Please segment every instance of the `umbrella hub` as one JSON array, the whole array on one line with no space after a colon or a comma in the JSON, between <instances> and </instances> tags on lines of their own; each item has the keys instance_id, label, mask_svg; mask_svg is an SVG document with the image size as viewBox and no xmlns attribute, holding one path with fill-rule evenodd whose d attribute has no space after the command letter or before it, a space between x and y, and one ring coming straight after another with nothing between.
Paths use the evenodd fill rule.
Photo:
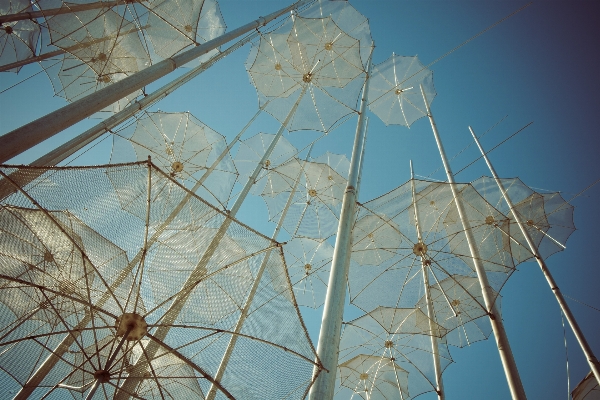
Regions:
<instances>
[{"instance_id":1,"label":"umbrella hub","mask_svg":"<svg viewBox=\"0 0 600 400\"><path fill-rule=\"evenodd\" d=\"M125 313L116 319L115 326L117 330L116 336L125 336L126 341L133 341L141 339L147 332L147 324L142 316L136 313Z\"/></svg>"},{"instance_id":2,"label":"umbrella hub","mask_svg":"<svg viewBox=\"0 0 600 400\"><path fill-rule=\"evenodd\" d=\"M105 53L102 53L98 54L97 60L101 61L103 62L107 60L107 55Z\"/></svg>"},{"instance_id":3,"label":"umbrella hub","mask_svg":"<svg viewBox=\"0 0 600 400\"><path fill-rule=\"evenodd\" d=\"M384 342L384 346L387 348L392 348L393 346L394 345L392 340L387 340Z\"/></svg>"},{"instance_id":4,"label":"umbrella hub","mask_svg":"<svg viewBox=\"0 0 600 400\"><path fill-rule=\"evenodd\" d=\"M110 83L111 79L112 78L108 75L100 75L102 76L98 76L97 80L100 82L105 83Z\"/></svg>"},{"instance_id":5,"label":"umbrella hub","mask_svg":"<svg viewBox=\"0 0 600 400\"><path fill-rule=\"evenodd\" d=\"M329 175L328 178L328 180L333 180L333 176L331 175Z\"/></svg>"},{"instance_id":6,"label":"umbrella hub","mask_svg":"<svg viewBox=\"0 0 600 400\"><path fill-rule=\"evenodd\" d=\"M101 383L106 383L110 381L110 372L105 370L98 370L94 372L94 378L100 382Z\"/></svg>"},{"instance_id":7,"label":"umbrella hub","mask_svg":"<svg viewBox=\"0 0 600 400\"><path fill-rule=\"evenodd\" d=\"M310 73L306 73L305 75L304 73L302 80L306 83L310 83L312 80L312 76L314 76Z\"/></svg>"},{"instance_id":8,"label":"umbrella hub","mask_svg":"<svg viewBox=\"0 0 600 400\"><path fill-rule=\"evenodd\" d=\"M173 172L174 173L178 173L182 171L183 171L184 167L183 163L179 162L180 161L177 161L173 162L171 167Z\"/></svg>"},{"instance_id":9,"label":"umbrella hub","mask_svg":"<svg viewBox=\"0 0 600 400\"><path fill-rule=\"evenodd\" d=\"M418 256L424 256L427 252L428 248L427 245L421 242L417 242L413 247L413 253Z\"/></svg>"},{"instance_id":10,"label":"umbrella hub","mask_svg":"<svg viewBox=\"0 0 600 400\"><path fill-rule=\"evenodd\" d=\"M404 90L399 88L397 88L396 90L395 88L395 93L396 95L400 95L402 94Z\"/></svg>"},{"instance_id":11,"label":"umbrella hub","mask_svg":"<svg viewBox=\"0 0 600 400\"><path fill-rule=\"evenodd\" d=\"M54 262L54 258L51 252L47 250L44 253L44 254L43 258L45 262Z\"/></svg>"},{"instance_id":12,"label":"umbrella hub","mask_svg":"<svg viewBox=\"0 0 600 400\"><path fill-rule=\"evenodd\" d=\"M274 66L274 69L278 71L281 71L282 69L282 67L280 63L276 63Z\"/></svg>"},{"instance_id":13,"label":"umbrella hub","mask_svg":"<svg viewBox=\"0 0 600 400\"><path fill-rule=\"evenodd\" d=\"M318 196L317 195L317 191L314 189L310 189L308 192L308 194L312 197Z\"/></svg>"},{"instance_id":14,"label":"umbrella hub","mask_svg":"<svg viewBox=\"0 0 600 400\"><path fill-rule=\"evenodd\" d=\"M325 50L330 51L331 51L333 47L333 43L331 42L327 42L324 46Z\"/></svg>"},{"instance_id":15,"label":"umbrella hub","mask_svg":"<svg viewBox=\"0 0 600 400\"><path fill-rule=\"evenodd\" d=\"M14 30L13 29L11 26L5 26L4 29L7 35L8 34L12 34Z\"/></svg>"},{"instance_id":16,"label":"umbrella hub","mask_svg":"<svg viewBox=\"0 0 600 400\"><path fill-rule=\"evenodd\" d=\"M187 24L184 28L186 32L192 32L192 26L188 24L188 26Z\"/></svg>"},{"instance_id":17,"label":"umbrella hub","mask_svg":"<svg viewBox=\"0 0 600 400\"><path fill-rule=\"evenodd\" d=\"M489 225L493 225L495 224L495 220L493 216L487 216L485 220L485 223Z\"/></svg>"},{"instance_id":18,"label":"umbrella hub","mask_svg":"<svg viewBox=\"0 0 600 400\"><path fill-rule=\"evenodd\" d=\"M451 305L454 307L456 307L460 305L461 303L459 299L455 299L451 301Z\"/></svg>"},{"instance_id":19,"label":"umbrella hub","mask_svg":"<svg viewBox=\"0 0 600 400\"><path fill-rule=\"evenodd\" d=\"M367 380L369 378L369 374L367 373L361 373L359 377L360 380Z\"/></svg>"},{"instance_id":20,"label":"umbrella hub","mask_svg":"<svg viewBox=\"0 0 600 400\"><path fill-rule=\"evenodd\" d=\"M266 160L264 164L265 166L265 168L269 168L271 164L271 161L270 160Z\"/></svg>"},{"instance_id":21,"label":"umbrella hub","mask_svg":"<svg viewBox=\"0 0 600 400\"><path fill-rule=\"evenodd\" d=\"M312 267L310 263L306 263L308 264L305 264L304 268L305 268L306 275L309 275L312 268Z\"/></svg>"},{"instance_id":22,"label":"umbrella hub","mask_svg":"<svg viewBox=\"0 0 600 400\"><path fill-rule=\"evenodd\" d=\"M532 219L530 219L525 223L529 226L534 226L535 223L534 222Z\"/></svg>"}]
</instances>

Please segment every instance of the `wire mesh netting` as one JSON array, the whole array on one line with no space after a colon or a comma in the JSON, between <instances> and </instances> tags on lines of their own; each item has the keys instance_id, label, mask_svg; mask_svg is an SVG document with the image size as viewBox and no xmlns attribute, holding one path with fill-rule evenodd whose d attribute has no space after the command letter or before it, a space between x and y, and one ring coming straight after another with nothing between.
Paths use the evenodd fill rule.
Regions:
<instances>
[{"instance_id":1,"label":"wire mesh netting","mask_svg":"<svg viewBox=\"0 0 600 400\"><path fill-rule=\"evenodd\" d=\"M57 398L95 394L95 398L181 398L186 396L218 398L303 398L312 380L315 355L298 310L280 245L225 215L181 186L169 176L147 162L96 167L47 168L39 178L2 202L0 246L0 316L1 322L0 339L3 390ZM2 167L2 185L17 185L37 170L25 167Z\"/></svg>"}]
</instances>

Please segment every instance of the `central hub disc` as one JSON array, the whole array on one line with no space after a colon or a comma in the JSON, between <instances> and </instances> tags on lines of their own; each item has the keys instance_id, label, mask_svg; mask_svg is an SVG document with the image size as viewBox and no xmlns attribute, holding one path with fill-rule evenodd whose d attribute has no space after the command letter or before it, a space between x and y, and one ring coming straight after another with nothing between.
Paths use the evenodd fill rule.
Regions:
<instances>
[{"instance_id":1,"label":"central hub disc","mask_svg":"<svg viewBox=\"0 0 600 400\"><path fill-rule=\"evenodd\" d=\"M4 28L4 29L7 35L8 34L12 34L13 32L13 28L11 26L7 26L5 27Z\"/></svg>"},{"instance_id":2,"label":"central hub disc","mask_svg":"<svg viewBox=\"0 0 600 400\"><path fill-rule=\"evenodd\" d=\"M307 73L303 75L303 78L302 78L305 83L310 83L312 80L312 75L311 73Z\"/></svg>"},{"instance_id":3,"label":"central hub disc","mask_svg":"<svg viewBox=\"0 0 600 400\"><path fill-rule=\"evenodd\" d=\"M103 75L98 77L98 81L104 83L110 83L111 79L110 76L106 75Z\"/></svg>"},{"instance_id":4,"label":"central hub disc","mask_svg":"<svg viewBox=\"0 0 600 400\"><path fill-rule=\"evenodd\" d=\"M184 167L183 163L179 162L180 161L176 161L172 163L172 171L176 173L183 171Z\"/></svg>"},{"instance_id":5,"label":"central hub disc","mask_svg":"<svg viewBox=\"0 0 600 400\"><path fill-rule=\"evenodd\" d=\"M530 219L531 220L529 220L526 222L528 226L532 226L534 225L534 221Z\"/></svg>"},{"instance_id":6,"label":"central hub disc","mask_svg":"<svg viewBox=\"0 0 600 400\"><path fill-rule=\"evenodd\" d=\"M276 69L274 70L281 71L282 69L282 67L280 63L276 63L274 67Z\"/></svg>"},{"instance_id":7,"label":"central hub disc","mask_svg":"<svg viewBox=\"0 0 600 400\"><path fill-rule=\"evenodd\" d=\"M393 345L393 341L389 340L387 340L384 342L384 346L387 348L392 348L394 344Z\"/></svg>"},{"instance_id":8,"label":"central hub disc","mask_svg":"<svg viewBox=\"0 0 600 400\"><path fill-rule=\"evenodd\" d=\"M147 332L147 324L143 317L138 314L134 313L125 313L116 319L115 326L117 330L116 336L125 336L126 341L133 341L141 339Z\"/></svg>"},{"instance_id":9,"label":"central hub disc","mask_svg":"<svg viewBox=\"0 0 600 400\"><path fill-rule=\"evenodd\" d=\"M53 256L49 251L45 251L43 257L44 261L47 262L54 262L54 260Z\"/></svg>"},{"instance_id":10,"label":"central hub disc","mask_svg":"<svg viewBox=\"0 0 600 400\"><path fill-rule=\"evenodd\" d=\"M369 378L369 374L367 373L361 373L359 377L361 381L362 380L365 380Z\"/></svg>"},{"instance_id":11,"label":"central hub disc","mask_svg":"<svg viewBox=\"0 0 600 400\"><path fill-rule=\"evenodd\" d=\"M100 61L106 61L107 59L107 55L104 53L100 53L97 58Z\"/></svg>"},{"instance_id":12,"label":"central hub disc","mask_svg":"<svg viewBox=\"0 0 600 400\"><path fill-rule=\"evenodd\" d=\"M108 371L102 370L98 370L94 372L94 378L100 382L101 383L106 383L110 381L110 374Z\"/></svg>"},{"instance_id":13,"label":"central hub disc","mask_svg":"<svg viewBox=\"0 0 600 400\"><path fill-rule=\"evenodd\" d=\"M310 189L308 192L309 195L313 197L314 197L318 194L317 193L315 189Z\"/></svg>"},{"instance_id":14,"label":"central hub disc","mask_svg":"<svg viewBox=\"0 0 600 400\"><path fill-rule=\"evenodd\" d=\"M495 220L493 216L487 216L485 220L485 223L489 225L493 225L495 222Z\"/></svg>"},{"instance_id":15,"label":"central hub disc","mask_svg":"<svg viewBox=\"0 0 600 400\"><path fill-rule=\"evenodd\" d=\"M403 90L398 88L398 89L395 90L395 94L397 95L401 95L399 94L403 93Z\"/></svg>"},{"instance_id":16,"label":"central hub disc","mask_svg":"<svg viewBox=\"0 0 600 400\"><path fill-rule=\"evenodd\" d=\"M191 32L192 30L192 26L190 25L186 25L184 28L186 32Z\"/></svg>"},{"instance_id":17,"label":"central hub disc","mask_svg":"<svg viewBox=\"0 0 600 400\"><path fill-rule=\"evenodd\" d=\"M265 164L264 164L267 169L271 164L271 161L270 160L266 160Z\"/></svg>"},{"instance_id":18,"label":"central hub disc","mask_svg":"<svg viewBox=\"0 0 600 400\"><path fill-rule=\"evenodd\" d=\"M418 256L422 256L427 253L428 247L427 249L427 245L421 242L417 243L413 246L413 253Z\"/></svg>"},{"instance_id":19,"label":"central hub disc","mask_svg":"<svg viewBox=\"0 0 600 400\"><path fill-rule=\"evenodd\" d=\"M325 49L329 51L332 50L333 44L334 43L329 42L325 44L324 47Z\"/></svg>"},{"instance_id":20,"label":"central hub disc","mask_svg":"<svg viewBox=\"0 0 600 400\"><path fill-rule=\"evenodd\" d=\"M309 274L312 268L311 264L308 263L304 266L306 274Z\"/></svg>"},{"instance_id":21,"label":"central hub disc","mask_svg":"<svg viewBox=\"0 0 600 400\"><path fill-rule=\"evenodd\" d=\"M455 299L451 301L451 305L454 307L459 306L461 304L460 300L456 299Z\"/></svg>"}]
</instances>

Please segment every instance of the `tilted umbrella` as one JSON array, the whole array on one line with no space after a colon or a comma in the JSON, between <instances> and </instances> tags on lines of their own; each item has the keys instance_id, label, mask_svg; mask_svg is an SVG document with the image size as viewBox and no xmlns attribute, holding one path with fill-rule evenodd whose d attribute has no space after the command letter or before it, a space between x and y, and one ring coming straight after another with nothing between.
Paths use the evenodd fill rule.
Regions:
<instances>
[{"instance_id":1,"label":"tilted umbrella","mask_svg":"<svg viewBox=\"0 0 600 400\"><path fill-rule=\"evenodd\" d=\"M325 241L316 240L307 238L294 238L286 243L284 247L284 251L291 280L298 304L304 306L315 308L320 307L324 302L331 261L333 254L333 247Z\"/></svg>"},{"instance_id":2,"label":"tilted umbrella","mask_svg":"<svg viewBox=\"0 0 600 400\"><path fill-rule=\"evenodd\" d=\"M431 285L453 275L476 276L471 255L466 247L465 231L461 224L456 211L456 203L449 184L414 180L416 199L413 199L412 182L408 182L380 197L363 204L358 216L358 221L366 216L374 216L381 219L381 226L389 225L388 229L377 227L372 231L375 237L379 231L388 235L392 232L401 236L402 241L396 249L385 250L394 254L383 262L372 266L351 268L349 279L351 301L364 310L369 310L381 305L399 307L413 307L423 294L422 260L426 265ZM457 184L471 224L471 232L477 241L482 263L487 271L492 287L497 293L514 270L514 263L510 249L504 249L503 244L508 234L506 230L508 219L480 196L470 184ZM415 203L418 207L419 224L422 232L420 241L415 228Z\"/></svg>"},{"instance_id":3,"label":"tilted umbrella","mask_svg":"<svg viewBox=\"0 0 600 400\"><path fill-rule=\"evenodd\" d=\"M30 20L20 20L22 21L7 22L0 25L0 66L13 63L35 56L40 30L39 26ZM0 15L4 15L27 11L31 9L31 2L24 0L8 0L0 4ZM20 68L14 68L13 71L18 72Z\"/></svg>"},{"instance_id":4,"label":"tilted umbrella","mask_svg":"<svg viewBox=\"0 0 600 400\"><path fill-rule=\"evenodd\" d=\"M270 220L277 220L282 212L285 199L294 191L294 198L283 224L284 229L293 237L299 236L320 239L324 239L334 234L337 229L343 193L347 185L347 178L349 163L346 156L328 153L308 161L292 158L286 163L272 169L271 173L265 177L267 182L260 194L268 205ZM295 179L299 179L299 184L295 185Z\"/></svg>"},{"instance_id":5,"label":"tilted umbrella","mask_svg":"<svg viewBox=\"0 0 600 400\"><path fill-rule=\"evenodd\" d=\"M327 132L338 122L355 110L362 83L358 78L364 70L360 56L360 42L349 36L335 24L331 18L310 18L294 17L293 24L268 34L262 35L259 43L248 56L247 69L259 94L261 106L286 126L288 130L308 129Z\"/></svg>"},{"instance_id":6,"label":"tilted umbrella","mask_svg":"<svg viewBox=\"0 0 600 400\"><path fill-rule=\"evenodd\" d=\"M429 104L434 98L436 93L433 84L433 73L420 62L417 57L399 56L392 54L392 56L382 63L373 66L371 82L369 88L369 108L374 113L387 125L402 125L408 127L416 120L428 114L420 88L423 84Z\"/></svg>"},{"instance_id":7,"label":"tilted umbrella","mask_svg":"<svg viewBox=\"0 0 600 400\"><path fill-rule=\"evenodd\" d=\"M237 173L230 155L226 154L213 171L207 172L212 163L225 151L227 144L225 138L189 113L147 112L132 124L115 133L110 163L116 163L147 160L149 155L156 165L196 193L213 204L225 209L231 194L231 191L237 177ZM195 187L200 177L205 178L200 187ZM208 178L203 176L209 174Z\"/></svg>"},{"instance_id":8,"label":"tilted umbrella","mask_svg":"<svg viewBox=\"0 0 600 400\"><path fill-rule=\"evenodd\" d=\"M387 397L374 396L373 399L379 398L388 399L403 399L414 398L421 394L435 389L435 374L432 355L430 336L441 336L447 332L443 327L431 322L429 318L419 309L413 308L402 308L378 307L370 312L346 324L340 345L340 375L347 360L351 360L362 354L373 358L373 364L377 365L375 358L382 365L392 362L399 366L408 376L403 379L393 380L394 389L391 393L388 388ZM446 345L443 341L438 341L438 350L442 360L442 372L452 361ZM373 379L372 386L367 389L372 390L378 385Z\"/></svg>"},{"instance_id":9,"label":"tilted umbrella","mask_svg":"<svg viewBox=\"0 0 600 400\"><path fill-rule=\"evenodd\" d=\"M112 398L116 394L149 398L207 392L211 386L216 387L220 397L239 397L258 386L269 397L301 398L310 386L315 354L299 316L281 250L276 243L233 220L203 272L186 279L204 255L219 222L229 217L186 190L165 173L147 162L102 167L48 168L38 179L3 201L3 209L35 209L45 224L36 224L37 229L49 235L48 226L60 230L73 248L71 262L62 262L60 266L40 264L38 274L26 273L29 263L15 256L25 234L2 235L2 244L2 299L17 297L21 292L46 300L44 311L58 322L37 327L26 315L32 310L2 308L2 315L14 329L0 339L5 365L17 366L23 354L17 349L26 348L31 367L20 370L21 378L13 385L24 386L19 395L61 394L67 391L81 391L88 397ZM238 345L231 355L231 365L218 382L213 376L256 278L255 274L268 250L272 249L267 273L261 276L243 329L237 333ZM114 185L127 180L131 192L143 192L146 196L132 195L132 199L145 203L146 210L143 219L124 210ZM72 235L48 208L62 210L59 215L72 215L96 233L90 233L78 227ZM17 186L21 176L29 174L30 168L2 167L2 176ZM277 362L277 373L258 367L248 354L255 354L263 362ZM73 285L60 284L67 268L71 268ZM167 312L183 294L186 302L176 303L180 311L175 317ZM131 391L121 384L128 379L138 382ZM169 219L168 209L178 217ZM168 330L168 335L158 336L161 330ZM23 231L31 230L14 222ZM112 261L102 264L102 256ZM185 206L180 208L181 200L186 198ZM43 282L57 282L54 286Z\"/></svg>"},{"instance_id":10,"label":"tilted umbrella","mask_svg":"<svg viewBox=\"0 0 600 400\"><path fill-rule=\"evenodd\" d=\"M517 212L526 229L537 248L541 256L545 259L555 253L564 249L568 238L575 230L573 219L574 207L566 201L559 192L540 193L530 188L518 178L501 179L500 180L513 204L513 210ZM516 261L522 262L534 257L518 225L504 201L495 179L488 177L482 177L471 183L474 187L484 198L509 217L510 224L509 228L511 240L505 240L505 246L510 248Z\"/></svg>"}]
</instances>

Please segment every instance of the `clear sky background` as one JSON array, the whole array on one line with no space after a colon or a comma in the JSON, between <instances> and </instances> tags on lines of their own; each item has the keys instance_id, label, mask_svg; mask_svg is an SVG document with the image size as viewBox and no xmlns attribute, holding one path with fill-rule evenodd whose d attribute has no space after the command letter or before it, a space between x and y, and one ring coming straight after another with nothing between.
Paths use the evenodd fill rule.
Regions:
<instances>
[{"instance_id":1,"label":"clear sky background","mask_svg":"<svg viewBox=\"0 0 600 400\"><path fill-rule=\"evenodd\" d=\"M596 126L600 109L600 58L596 55L600 44L600 2L590 1L539 1L431 66L437 95L431 107L449 158L454 156L472 142L467 126L471 125L479 136L503 120L481 140L488 150L530 122L534 123L489 155L501 177L518 177L534 188L561 192L568 200L600 178L600 143ZM373 60L376 65L392 54L417 56L426 65L523 5L526 1L435 1L357 0L350 2L369 19L376 46ZM502 291L502 311L510 343L529 399L555 399L568 397L566 360L561 313L536 263L528 262L519 266ZM245 46L153 108L165 111L188 111L231 140L257 110L256 94L243 65L250 48ZM409 180L409 159L413 160L416 174L436 179L446 180L428 120L422 118L409 128L386 126L370 112L369 133L359 202L377 197ZM547 262L564 294L600 309L598 255L600 183L573 200L577 231L569 238L566 251L552 256ZM462 349L450 348L455 362L449 366L443 376L448 399L508 399L509 394L493 338ZM66 104L63 99L54 98L49 79L42 73L0 95L0 133L7 132ZM229 30L284 6L286 1L219 0ZM356 120L352 119L320 141L313 151L315 157L327 150L350 155ZM571 307L595 353L600 354L600 313L569 299ZM266 208L261 199L251 199L241 210L239 219L269 236L274 226L266 221ZM571 390L590 370L568 326L567 337ZM87 120L15 159L13 163L27 163L96 122ZM105 140L73 163L84 164L107 163L110 156L111 140ZM20 74L0 74L1 89L39 72L39 66L24 67ZM489 174L482 160L457 175L456 181L467 182ZM276 133L277 125L270 115L263 115L244 137L260 132ZM303 310L308 328L316 344L322 310ZM450 162L457 172L480 155L474 145ZM298 146L319 135L295 131L285 137ZM349 306L347 318L357 315ZM419 398L435 398L432 393Z\"/></svg>"}]
</instances>

